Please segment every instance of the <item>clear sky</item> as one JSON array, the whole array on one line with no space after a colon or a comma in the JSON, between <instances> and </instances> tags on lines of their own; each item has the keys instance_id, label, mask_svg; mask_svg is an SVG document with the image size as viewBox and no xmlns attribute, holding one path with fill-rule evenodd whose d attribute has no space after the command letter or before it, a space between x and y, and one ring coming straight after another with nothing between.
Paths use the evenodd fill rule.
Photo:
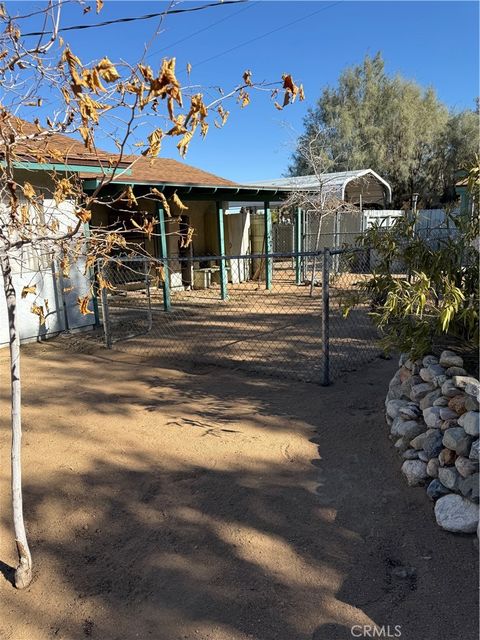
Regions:
<instances>
[{"instance_id":1,"label":"clear sky","mask_svg":"<svg viewBox=\"0 0 480 640\"><path fill-rule=\"evenodd\" d=\"M192 64L191 82L207 87L219 85L228 90L240 80L245 69L251 69L256 80L278 80L283 72L290 72L296 81L305 84L306 101L278 112L265 94L255 95L250 106L243 110L232 103L230 120L223 130L211 128L205 140L196 139L190 146L186 162L225 177L241 182L280 177L287 169L295 138L302 131L302 120L308 108L314 105L324 87L334 85L345 66L359 64L366 55L382 51L388 73L398 73L425 86L430 85L435 88L440 99L453 109L473 108L479 91L479 6L477 2L445 1L435 2L355 1L274 1L262 0L236 5L226 5L200 12L168 17L147 61L156 69L163 56L177 56L177 69L185 69L187 62ZM83 62L106 55L114 61L121 58L134 61L157 25L156 19L70 33L64 37ZM154 12L166 7L166 2L107 1L99 17L93 11L84 17L79 6L65 7L63 26ZM38 6L41 2L6 2L10 10L23 11ZM179 158L174 144L165 144L161 155ZM183 2L179 7L192 6L201 2Z\"/></svg>"}]
</instances>

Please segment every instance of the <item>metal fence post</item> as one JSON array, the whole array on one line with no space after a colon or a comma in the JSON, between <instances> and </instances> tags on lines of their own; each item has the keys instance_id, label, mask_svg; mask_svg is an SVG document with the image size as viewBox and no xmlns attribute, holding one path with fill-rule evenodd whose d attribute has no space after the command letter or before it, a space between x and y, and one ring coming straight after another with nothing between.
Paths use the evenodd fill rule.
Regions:
<instances>
[{"instance_id":1,"label":"metal fence post","mask_svg":"<svg viewBox=\"0 0 480 640\"><path fill-rule=\"evenodd\" d=\"M111 328L109 312L108 299L108 292L106 287L101 288L101 300L103 323L105 345L108 349L112 349L112 343Z\"/></svg>"},{"instance_id":2,"label":"metal fence post","mask_svg":"<svg viewBox=\"0 0 480 640\"><path fill-rule=\"evenodd\" d=\"M331 257L329 249L325 248L323 252L323 263L322 286L322 336L323 358L323 372L322 385L327 387L330 383L330 363L329 340L330 336L329 331L329 282L330 260Z\"/></svg>"}]
</instances>

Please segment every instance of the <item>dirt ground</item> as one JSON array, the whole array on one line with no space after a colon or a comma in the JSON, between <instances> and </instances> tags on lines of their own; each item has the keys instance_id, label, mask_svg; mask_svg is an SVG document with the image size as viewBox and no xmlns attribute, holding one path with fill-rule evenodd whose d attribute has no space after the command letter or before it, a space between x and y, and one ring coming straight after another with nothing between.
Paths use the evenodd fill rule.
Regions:
<instances>
[{"instance_id":1,"label":"dirt ground","mask_svg":"<svg viewBox=\"0 0 480 640\"><path fill-rule=\"evenodd\" d=\"M388 440L382 410L384 391L396 362L379 360L325 388L311 384L280 381L212 367L198 367L182 371L162 369L126 355L100 349L95 356L65 351L63 339L24 348L24 485L26 518L35 567L34 583L23 593L10 584L15 557L9 501L7 371L7 351L0 352L1 431L0 436L0 635L3 640L85 639L112 640L349 640L352 625L400 626L402 640L472 640L478 638L476 548L473 536L454 536L438 529L425 490L406 488L399 471L400 464Z\"/></svg>"}]
</instances>

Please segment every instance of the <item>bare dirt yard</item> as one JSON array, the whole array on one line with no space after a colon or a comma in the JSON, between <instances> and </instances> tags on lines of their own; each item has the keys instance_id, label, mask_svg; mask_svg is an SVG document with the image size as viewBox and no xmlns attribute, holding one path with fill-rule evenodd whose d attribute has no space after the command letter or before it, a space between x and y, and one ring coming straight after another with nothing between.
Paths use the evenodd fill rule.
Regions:
<instances>
[{"instance_id":1,"label":"bare dirt yard","mask_svg":"<svg viewBox=\"0 0 480 640\"><path fill-rule=\"evenodd\" d=\"M0 514L0 636L2 640L92 639L105 640L349 640L353 625L400 626L402 640L473 640L477 638L475 538L444 533L435 525L432 506L423 489L406 488L399 471L400 464L389 442L383 415L383 395L397 363L380 359L324 388L313 384L280 380L202 365L182 371L161 368L129 355L98 349L92 356L64 350L65 339L24 348L24 484L26 518L35 567L34 583L24 592L15 590L11 583L15 555L9 500L8 352L1 351Z\"/></svg>"}]
</instances>

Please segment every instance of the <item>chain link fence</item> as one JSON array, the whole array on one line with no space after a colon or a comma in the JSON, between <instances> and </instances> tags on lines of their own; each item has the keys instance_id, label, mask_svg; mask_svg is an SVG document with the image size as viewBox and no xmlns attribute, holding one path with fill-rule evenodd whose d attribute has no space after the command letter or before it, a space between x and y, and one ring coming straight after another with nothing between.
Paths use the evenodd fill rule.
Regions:
<instances>
[{"instance_id":1,"label":"chain link fence","mask_svg":"<svg viewBox=\"0 0 480 640\"><path fill-rule=\"evenodd\" d=\"M100 296L101 321L107 346L178 365L189 363L209 364L298 380L328 384L344 372L354 369L378 356L377 333L369 318L367 305L359 305L345 318L344 307L370 271L368 252L361 250L325 251L320 252L285 253L185 258L175 257L162 261L144 258L121 258L98 267L108 286L103 287ZM310 277L304 278L304 264L308 260Z\"/></svg>"}]
</instances>

